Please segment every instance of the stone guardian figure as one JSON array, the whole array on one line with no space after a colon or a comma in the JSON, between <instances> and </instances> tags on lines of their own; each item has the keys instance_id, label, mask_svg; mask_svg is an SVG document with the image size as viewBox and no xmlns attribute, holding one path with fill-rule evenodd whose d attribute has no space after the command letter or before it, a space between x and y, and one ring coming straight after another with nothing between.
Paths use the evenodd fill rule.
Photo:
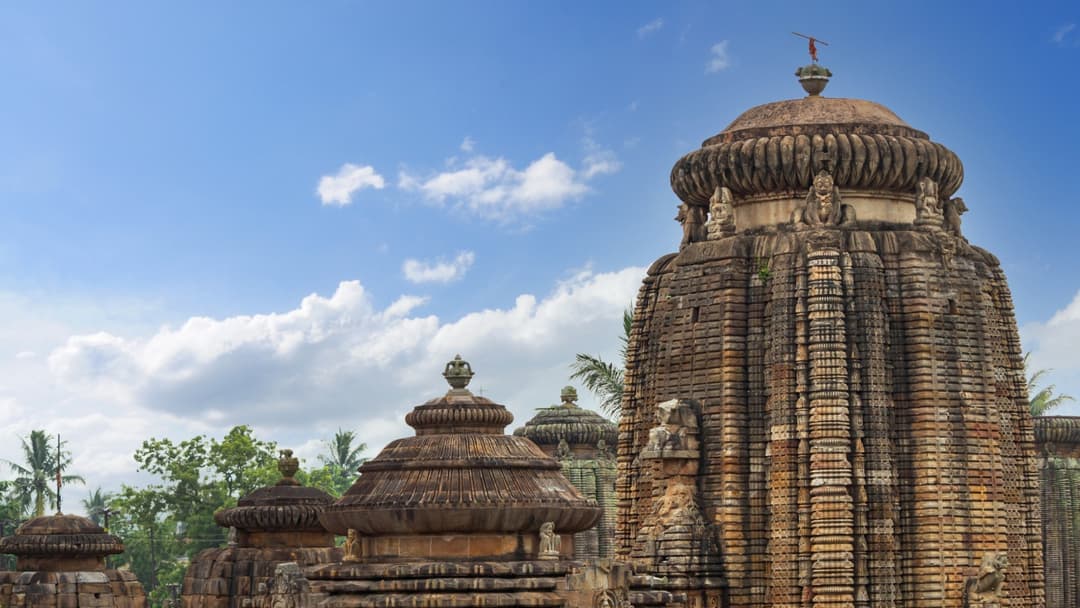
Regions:
<instances>
[{"instance_id":1,"label":"stone guardian figure","mask_svg":"<svg viewBox=\"0 0 1080 608\"><path fill-rule=\"evenodd\" d=\"M831 174L825 170L821 170L815 176L804 203L801 207L796 209L792 216L791 221L794 227L799 228L833 226L851 222L855 219L854 209L842 203L840 193Z\"/></svg>"},{"instance_id":2,"label":"stone guardian figure","mask_svg":"<svg viewBox=\"0 0 1080 608\"><path fill-rule=\"evenodd\" d=\"M735 227L733 211L733 197L729 188L717 186L710 200L710 215L708 223L706 224L707 238L713 240L735 232Z\"/></svg>"}]
</instances>

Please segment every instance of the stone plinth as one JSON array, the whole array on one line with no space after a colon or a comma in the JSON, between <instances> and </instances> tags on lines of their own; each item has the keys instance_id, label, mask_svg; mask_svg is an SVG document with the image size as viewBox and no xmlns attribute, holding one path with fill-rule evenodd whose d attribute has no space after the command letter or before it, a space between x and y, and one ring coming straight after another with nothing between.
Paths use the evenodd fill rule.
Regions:
<instances>
[{"instance_id":1,"label":"stone plinth","mask_svg":"<svg viewBox=\"0 0 1080 608\"><path fill-rule=\"evenodd\" d=\"M17 529L15 535L0 540L0 552L17 555L16 570L0 572L0 605L8 607L83 608L144 608L146 604L145 592L133 573L106 568L106 555L123 553L123 545L117 537L109 534L90 520L79 516L58 514L31 519Z\"/></svg>"}]
</instances>

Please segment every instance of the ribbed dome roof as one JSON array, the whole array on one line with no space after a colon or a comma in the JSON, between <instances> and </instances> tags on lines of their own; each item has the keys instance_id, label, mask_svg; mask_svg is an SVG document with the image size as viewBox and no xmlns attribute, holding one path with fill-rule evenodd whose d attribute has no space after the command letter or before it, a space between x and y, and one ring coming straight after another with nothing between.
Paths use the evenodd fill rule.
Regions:
<instances>
[{"instance_id":1,"label":"ribbed dome roof","mask_svg":"<svg viewBox=\"0 0 1080 608\"><path fill-rule=\"evenodd\" d=\"M238 500L237 507L216 512L214 518L218 525L248 531L325 531L318 519L319 513L326 507L334 502L334 498L322 490L303 486L294 478L299 463L290 450L281 450L278 466L283 478L272 486L260 488Z\"/></svg>"},{"instance_id":2,"label":"ribbed dome roof","mask_svg":"<svg viewBox=\"0 0 1080 608\"><path fill-rule=\"evenodd\" d=\"M1039 416L1034 418L1034 426L1036 442L1042 444L1048 443L1063 444L1080 444L1080 417L1068 416Z\"/></svg>"},{"instance_id":3,"label":"ribbed dome roof","mask_svg":"<svg viewBox=\"0 0 1080 608\"><path fill-rule=\"evenodd\" d=\"M516 436L525 437L542 446L558 445L561 439L565 439L569 445L584 445L595 447L602 439L609 446L614 447L618 438L618 430L616 424L593 411L581 408L576 404L577 394L573 387L565 387L561 394L562 404L539 409L535 416L514 432Z\"/></svg>"},{"instance_id":4,"label":"ribbed dome roof","mask_svg":"<svg viewBox=\"0 0 1080 608\"><path fill-rule=\"evenodd\" d=\"M3 538L0 542L0 553L7 553L19 556L54 556L58 557L99 556L122 553L124 548L119 538L106 532L99 526L87 518L75 515L56 514L36 517L22 524L16 531L15 535Z\"/></svg>"},{"instance_id":5,"label":"ribbed dome roof","mask_svg":"<svg viewBox=\"0 0 1080 608\"><path fill-rule=\"evenodd\" d=\"M447 364L444 374L452 388L447 394L415 408L405 419L416 431L416 436L392 441L380 454L360 467L360 477L341 499L322 513L321 520L326 528L341 535L351 528L364 535L396 535L450 533L498 533L533 532L550 520L560 533L571 533L592 527L602 512L595 502L585 498L562 474L559 463L526 438L502 434L513 417L504 406L472 394L465 387L472 375L471 367L459 357Z\"/></svg>"},{"instance_id":6,"label":"ribbed dome roof","mask_svg":"<svg viewBox=\"0 0 1080 608\"><path fill-rule=\"evenodd\" d=\"M675 163L671 175L671 187L683 202L705 207L717 187L728 187L736 197L775 193L805 192L817 171L828 170L840 189L914 193L918 180L925 176L936 181L941 198L950 197L963 181L963 164L955 154L940 144L931 141L925 133L911 127L888 108L874 102L857 99L829 98L813 95L804 98L775 102L751 108L739 116L722 132L705 140L700 149L689 153Z\"/></svg>"},{"instance_id":7,"label":"ribbed dome roof","mask_svg":"<svg viewBox=\"0 0 1080 608\"><path fill-rule=\"evenodd\" d=\"M926 133L912 128L887 107L871 101L856 99L809 96L802 98L773 102L751 108L738 117L720 133L704 141L703 146L752 137L763 137L821 131L829 128L838 129L842 126L851 131L862 129L872 132L928 139Z\"/></svg>"}]
</instances>

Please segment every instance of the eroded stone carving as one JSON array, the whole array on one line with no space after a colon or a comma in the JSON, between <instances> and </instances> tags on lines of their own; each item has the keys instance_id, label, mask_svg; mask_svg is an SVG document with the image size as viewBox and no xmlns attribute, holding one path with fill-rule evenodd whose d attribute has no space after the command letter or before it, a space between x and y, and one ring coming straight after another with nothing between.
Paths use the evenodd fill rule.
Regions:
<instances>
[{"instance_id":1,"label":"eroded stone carving","mask_svg":"<svg viewBox=\"0 0 1080 608\"><path fill-rule=\"evenodd\" d=\"M707 238L711 240L720 238L726 235L734 233L735 227L733 209L733 196L729 188L718 186L710 200L710 216L706 226Z\"/></svg>"},{"instance_id":2,"label":"eroded stone carving","mask_svg":"<svg viewBox=\"0 0 1080 608\"><path fill-rule=\"evenodd\" d=\"M833 226L854 221L855 217L854 210L843 204L839 190L831 174L826 169L817 173L809 190L804 205L794 211L791 221L796 228L810 227Z\"/></svg>"},{"instance_id":3,"label":"eroded stone carving","mask_svg":"<svg viewBox=\"0 0 1080 608\"><path fill-rule=\"evenodd\" d=\"M539 559L544 560L558 560L560 557L561 539L555 531L553 522L545 522L541 527L539 533L540 540L539 545Z\"/></svg>"},{"instance_id":4,"label":"eroded stone carving","mask_svg":"<svg viewBox=\"0 0 1080 608\"><path fill-rule=\"evenodd\" d=\"M943 205L944 222L946 231L955 236L962 238L961 227L961 215L968 210L962 198L958 197L954 197L946 200Z\"/></svg>"},{"instance_id":5,"label":"eroded stone carving","mask_svg":"<svg viewBox=\"0 0 1080 608\"><path fill-rule=\"evenodd\" d=\"M696 415L686 400L670 400L661 403L657 406L656 415L657 426L649 431L649 442L645 449L645 453L659 453L669 450L697 450L696 439L698 425ZM688 441L692 434L695 438L694 442Z\"/></svg>"},{"instance_id":6,"label":"eroded stone carving","mask_svg":"<svg viewBox=\"0 0 1080 608\"><path fill-rule=\"evenodd\" d=\"M694 242L699 242L705 240L706 232L705 228L706 216L706 208L696 205L690 205L683 203L680 204L678 213L675 218L681 225L683 229L683 237L680 246L680 248Z\"/></svg>"},{"instance_id":7,"label":"eroded stone carving","mask_svg":"<svg viewBox=\"0 0 1080 608\"><path fill-rule=\"evenodd\" d=\"M572 452L568 443L565 438L560 438L560 439L555 451L555 457L560 460L572 459Z\"/></svg>"},{"instance_id":8,"label":"eroded stone carving","mask_svg":"<svg viewBox=\"0 0 1080 608\"><path fill-rule=\"evenodd\" d=\"M302 597L309 589L309 584L302 574L299 565L295 562L287 562L276 565L270 590L270 608L302 608L305 604Z\"/></svg>"},{"instance_id":9,"label":"eroded stone carving","mask_svg":"<svg viewBox=\"0 0 1080 608\"><path fill-rule=\"evenodd\" d=\"M915 224L936 227L940 227L942 223L942 205L938 193L938 183L928 177L921 177L917 184L916 205L916 217Z\"/></svg>"},{"instance_id":10,"label":"eroded stone carving","mask_svg":"<svg viewBox=\"0 0 1080 608\"><path fill-rule=\"evenodd\" d=\"M597 448L598 456L603 459L609 460L614 457L611 448L605 439L600 439L597 443Z\"/></svg>"},{"instance_id":11,"label":"eroded stone carving","mask_svg":"<svg viewBox=\"0 0 1080 608\"><path fill-rule=\"evenodd\" d=\"M965 603L968 608L998 606L997 601L1005 579L1005 571L1008 565L1007 555L1003 553L987 553L983 558L978 576L969 578L965 586Z\"/></svg>"},{"instance_id":12,"label":"eroded stone carving","mask_svg":"<svg viewBox=\"0 0 1080 608\"><path fill-rule=\"evenodd\" d=\"M357 531L353 528L348 529L344 547L344 561L349 562L355 562L360 560L360 544L358 538Z\"/></svg>"}]
</instances>

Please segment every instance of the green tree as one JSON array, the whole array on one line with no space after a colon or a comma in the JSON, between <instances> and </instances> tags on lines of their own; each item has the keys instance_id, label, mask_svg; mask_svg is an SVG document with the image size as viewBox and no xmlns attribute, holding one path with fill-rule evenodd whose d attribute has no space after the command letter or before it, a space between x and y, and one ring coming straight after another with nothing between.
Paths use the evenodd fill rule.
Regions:
<instances>
[{"instance_id":1,"label":"green tree","mask_svg":"<svg viewBox=\"0 0 1080 608\"><path fill-rule=\"evenodd\" d=\"M1031 353L1026 352L1023 360L1025 371L1030 373L1027 382L1030 412L1032 416L1043 416L1066 402L1076 400L1071 395L1063 394L1055 394L1055 385L1051 384L1040 388L1039 384L1043 380L1044 376L1053 370L1047 369L1042 369L1030 372L1029 360Z\"/></svg>"},{"instance_id":2,"label":"green tree","mask_svg":"<svg viewBox=\"0 0 1080 608\"><path fill-rule=\"evenodd\" d=\"M89 519L98 525L103 525L105 513L108 509L108 502L111 497L109 493L103 493L99 486L85 498L82 501L83 508Z\"/></svg>"},{"instance_id":3,"label":"green tree","mask_svg":"<svg viewBox=\"0 0 1080 608\"><path fill-rule=\"evenodd\" d=\"M26 508L33 504L33 516L44 515L46 507L57 508L57 495L54 489L57 477L57 470L61 472L60 479L63 484L78 483L85 483L82 476L61 473L71 465L71 457L69 452L63 449L66 442L61 442L59 447L50 444L50 437L42 430L32 430L29 436L20 438L23 455L23 463L5 461L16 476L12 482L11 493Z\"/></svg>"},{"instance_id":4,"label":"green tree","mask_svg":"<svg viewBox=\"0 0 1080 608\"><path fill-rule=\"evenodd\" d=\"M355 480L357 469L367 460L360 456L367 448L366 443L357 441L357 434L353 431L346 431L339 428L332 439L328 441L326 453L318 456L319 460L324 464L324 469L328 470L331 478L333 491L326 490L333 494L340 496ZM314 470L311 475L316 477L318 476Z\"/></svg>"},{"instance_id":5,"label":"green tree","mask_svg":"<svg viewBox=\"0 0 1080 608\"><path fill-rule=\"evenodd\" d=\"M578 380L600 400L600 407L606 413L616 417L620 415L622 398L624 387L624 370L626 362L628 345L633 319L632 308L623 311L623 332L620 338L620 360L618 364L606 362L601 357L578 353L575 361L571 366L572 372L569 378Z\"/></svg>"},{"instance_id":6,"label":"green tree","mask_svg":"<svg viewBox=\"0 0 1080 608\"><path fill-rule=\"evenodd\" d=\"M226 541L226 532L213 521L214 511L235 506L237 499L260 487L272 484L278 480L276 445L256 438L248 426L236 426L220 440L200 435L184 441L152 438L145 440L134 456L140 470L155 475L159 481L141 488L126 487L108 503L114 514L111 520L116 533L125 539L126 553L116 558L116 564L126 564L138 574L152 598L163 598L168 594L165 585L181 580L187 560L205 548L219 546Z\"/></svg>"}]
</instances>

